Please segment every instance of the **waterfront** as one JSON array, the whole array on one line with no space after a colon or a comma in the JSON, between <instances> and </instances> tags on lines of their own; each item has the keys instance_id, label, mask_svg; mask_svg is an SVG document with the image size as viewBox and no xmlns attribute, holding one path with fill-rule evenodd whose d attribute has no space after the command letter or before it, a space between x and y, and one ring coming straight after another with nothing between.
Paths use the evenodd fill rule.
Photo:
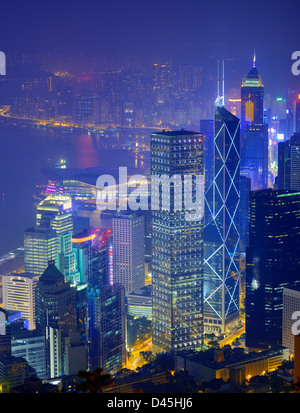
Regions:
<instances>
[{"instance_id":1,"label":"waterfront","mask_svg":"<svg viewBox=\"0 0 300 413\"><path fill-rule=\"evenodd\" d=\"M22 246L24 230L35 224L35 208L32 196L36 185L43 185L48 182L41 169L52 167L61 159L65 159L68 167L73 168L105 167L109 168L122 166L135 167L140 166L126 149L99 149L99 140L89 134L64 134L60 131L56 131L40 128L9 127L1 124L0 131L0 255ZM128 140L132 139L128 131ZM14 153L13 157L8 155ZM122 138L126 141L126 136Z\"/></svg>"}]
</instances>

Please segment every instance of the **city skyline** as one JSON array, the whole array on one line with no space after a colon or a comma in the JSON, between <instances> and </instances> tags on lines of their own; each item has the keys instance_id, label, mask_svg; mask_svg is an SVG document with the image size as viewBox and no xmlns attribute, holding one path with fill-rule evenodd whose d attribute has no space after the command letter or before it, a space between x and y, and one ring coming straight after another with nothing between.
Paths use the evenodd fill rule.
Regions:
<instances>
[{"instance_id":1,"label":"city skyline","mask_svg":"<svg viewBox=\"0 0 300 413\"><path fill-rule=\"evenodd\" d=\"M283 11L269 0L242 3L237 0L208 2L203 0L121 1L47 2L13 0L1 6L0 57L0 393L48 393L50 398L56 393L104 393L104 401L113 394L132 393L136 402L140 393L191 394L191 399L156 398L164 408L179 402L184 409L206 393L300 393L299 297L300 265L300 78L293 64L300 54L298 17L300 4L294 0L286 0Z\"/></svg>"}]
</instances>

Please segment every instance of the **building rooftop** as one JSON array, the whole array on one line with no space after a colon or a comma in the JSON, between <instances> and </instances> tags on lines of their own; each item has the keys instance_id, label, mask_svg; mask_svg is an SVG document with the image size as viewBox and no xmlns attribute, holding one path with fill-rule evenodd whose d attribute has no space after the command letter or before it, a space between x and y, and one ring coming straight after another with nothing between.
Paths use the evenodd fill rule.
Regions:
<instances>
[{"instance_id":1,"label":"building rooftop","mask_svg":"<svg viewBox=\"0 0 300 413\"><path fill-rule=\"evenodd\" d=\"M39 279L39 281L50 283L52 283L64 278L64 276L55 265L54 261L49 261L48 267L45 270Z\"/></svg>"},{"instance_id":2,"label":"building rooftop","mask_svg":"<svg viewBox=\"0 0 300 413\"><path fill-rule=\"evenodd\" d=\"M171 137L191 135L202 135L201 133L192 131L188 131L183 129L175 131L169 131L163 130L160 132L153 132L152 135L167 136Z\"/></svg>"}]
</instances>

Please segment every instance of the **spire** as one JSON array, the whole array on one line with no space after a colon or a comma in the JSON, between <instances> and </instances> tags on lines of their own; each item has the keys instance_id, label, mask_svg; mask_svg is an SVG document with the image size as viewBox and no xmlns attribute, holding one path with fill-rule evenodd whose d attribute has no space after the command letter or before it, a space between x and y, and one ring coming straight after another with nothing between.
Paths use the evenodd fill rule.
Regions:
<instances>
[{"instance_id":1,"label":"spire","mask_svg":"<svg viewBox=\"0 0 300 413\"><path fill-rule=\"evenodd\" d=\"M257 67L256 66L256 56L255 51L254 49L253 63L253 68Z\"/></svg>"},{"instance_id":2,"label":"spire","mask_svg":"<svg viewBox=\"0 0 300 413\"><path fill-rule=\"evenodd\" d=\"M216 106L221 107L219 106L224 106L225 102L224 93L224 59L222 62L222 89L220 94L220 72L219 68L220 62L218 59L217 64L218 64L217 69L217 98L215 102Z\"/></svg>"}]
</instances>

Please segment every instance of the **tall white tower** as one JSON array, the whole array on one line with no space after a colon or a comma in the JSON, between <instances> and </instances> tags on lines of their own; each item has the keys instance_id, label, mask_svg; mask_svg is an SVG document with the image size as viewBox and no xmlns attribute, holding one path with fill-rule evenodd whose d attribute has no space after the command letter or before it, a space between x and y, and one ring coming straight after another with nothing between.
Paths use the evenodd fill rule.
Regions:
<instances>
[{"instance_id":1,"label":"tall white tower","mask_svg":"<svg viewBox=\"0 0 300 413\"><path fill-rule=\"evenodd\" d=\"M124 286L126 294L137 290L141 288L145 285L145 238L144 217L142 216L130 215L121 215L113 219L113 264L114 268L113 279L114 284L120 284Z\"/></svg>"}]
</instances>

